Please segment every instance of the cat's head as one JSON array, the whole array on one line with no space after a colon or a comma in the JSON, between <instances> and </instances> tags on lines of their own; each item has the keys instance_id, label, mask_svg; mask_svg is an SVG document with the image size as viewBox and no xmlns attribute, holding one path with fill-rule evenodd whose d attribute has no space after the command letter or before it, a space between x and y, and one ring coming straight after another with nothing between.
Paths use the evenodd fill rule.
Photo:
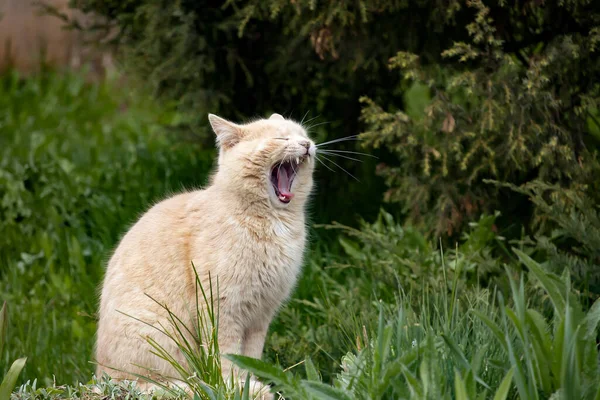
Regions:
<instances>
[{"instance_id":1,"label":"cat's head","mask_svg":"<svg viewBox=\"0 0 600 400\"><path fill-rule=\"evenodd\" d=\"M278 114L274 114L268 119L263 119L245 124L236 124L209 113L209 121L216 135L219 152L218 170L215 179L215 184L238 195L253 201L263 200L278 209L294 208L305 203L311 191L313 181L312 176L315 164L316 146L308 136L306 131L301 125Z\"/></svg>"}]
</instances>

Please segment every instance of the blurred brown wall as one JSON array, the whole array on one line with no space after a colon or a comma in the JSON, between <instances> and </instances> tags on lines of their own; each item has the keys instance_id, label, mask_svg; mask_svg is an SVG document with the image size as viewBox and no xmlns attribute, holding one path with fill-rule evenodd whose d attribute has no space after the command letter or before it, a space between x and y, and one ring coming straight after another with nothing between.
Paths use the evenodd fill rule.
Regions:
<instances>
[{"instance_id":1,"label":"blurred brown wall","mask_svg":"<svg viewBox=\"0 0 600 400\"><path fill-rule=\"evenodd\" d=\"M83 33L73 30L65 30L63 21L59 17L48 15L42 15L41 10L32 0L0 0L0 72L12 67L24 74L34 73L39 70L42 63L58 68L78 68L87 63L91 68L90 72L95 75L100 74L107 68L112 67L112 58L109 52L92 45L84 43ZM68 8L68 0L45 0L46 3L57 7L59 11L65 13L70 19L76 18L84 23L90 18Z\"/></svg>"}]
</instances>

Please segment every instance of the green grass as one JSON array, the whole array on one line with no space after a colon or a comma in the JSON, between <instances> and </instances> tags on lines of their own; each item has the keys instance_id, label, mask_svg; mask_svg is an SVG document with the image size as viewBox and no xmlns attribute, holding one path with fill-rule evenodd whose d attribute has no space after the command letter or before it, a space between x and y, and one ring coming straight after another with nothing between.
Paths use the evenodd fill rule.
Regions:
<instances>
[{"instance_id":1,"label":"green grass","mask_svg":"<svg viewBox=\"0 0 600 400\"><path fill-rule=\"evenodd\" d=\"M600 399L598 340L599 303L582 307L578 293L571 289L568 272L558 276L546 271L546 265L530 258L537 250L530 247L514 248L493 230L496 216L482 216L452 249L442 249L417 230L401 224L383 211L377 220L352 229L335 224L313 227L305 268L294 296L271 325L263 362L234 356L234 361L271 384L289 399L477 399L482 398L507 399L577 398ZM212 163L212 150L184 141L172 133L182 117L168 107L160 107L141 93L125 90L116 78L90 85L77 75L47 74L24 80L13 74L0 79L0 176L0 297L8 303L7 341L0 351L0 377L4 377L15 359L28 357L13 398L76 399L140 398L132 385L93 380L91 359L96 325L97 290L106 260L120 235L151 203L179 189L203 184ZM229 388L220 375L220 365L213 355L218 349L211 326L215 315L208 324L190 328L211 345L202 349L175 336L189 363L177 367L182 379L190 383L199 399L243 398L246 392Z\"/></svg>"},{"instance_id":2,"label":"green grass","mask_svg":"<svg viewBox=\"0 0 600 400\"><path fill-rule=\"evenodd\" d=\"M211 160L209 152L188 143L177 143L163 127L177 123L178 115L120 87L119 81L112 80L99 84L88 84L78 75L47 74L26 81L13 74L0 79L0 190L0 298L8 302L10 310L9 341L0 363L0 375L6 371L8 361L24 355L28 357L23 377L39 379L42 384L57 382L72 383L90 378L94 366L89 363L95 331L96 293L109 252L128 225L153 202L174 191L204 183Z\"/></svg>"}]
</instances>

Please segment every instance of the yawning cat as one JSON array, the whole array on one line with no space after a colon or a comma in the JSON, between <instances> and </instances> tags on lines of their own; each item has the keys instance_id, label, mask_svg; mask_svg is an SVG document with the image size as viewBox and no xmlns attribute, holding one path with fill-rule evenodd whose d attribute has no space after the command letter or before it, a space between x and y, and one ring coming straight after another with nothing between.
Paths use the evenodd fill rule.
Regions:
<instances>
[{"instance_id":1,"label":"yawning cat","mask_svg":"<svg viewBox=\"0 0 600 400\"><path fill-rule=\"evenodd\" d=\"M204 287L209 287L209 273L214 285L218 279L219 301L218 339L221 353L236 353L260 359L269 325L278 309L291 293L301 268L306 239L305 208L313 183L312 176L315 163L316 147L302 126L277 114L246 124L235 124L210 113L209 120L215 133L219 149L218 166L210 184L206 189L179 194L153 206L126 233L109 261L102 289L96 351L97 375L107 374L116 379L135 379L133 374L147 375L150 368L157 376L177 376L176 371L165 361L151 353L146 337L150 337L184 364L183 358L174 343L163 334L143 322L156 326L169 324L165 310L157 303L166 304L172 312L192 326L196 299L194 266ZM223 374L228 377L233 367L223 358ZM256 386L255 391L271 399L266 389Z\"/></svg>"}]
</instances>

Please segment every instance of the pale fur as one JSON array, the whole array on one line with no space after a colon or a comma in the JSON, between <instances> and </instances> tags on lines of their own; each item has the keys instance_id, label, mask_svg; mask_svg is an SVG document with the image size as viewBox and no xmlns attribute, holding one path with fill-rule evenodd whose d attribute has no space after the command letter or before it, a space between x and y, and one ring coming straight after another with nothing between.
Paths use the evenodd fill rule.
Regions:
<instances>
[{"instance_id":1,"label":"pale fur","mask_svg":"<svg viewBox=\"0 0 600 400\"><path fill-rule=\"evenodd\" d=\"M299 124L276 115L244 125L237 125L211 115L210 119L220 147L218 166L210 186L205 189L176 195L155 205L139 219L124 236L109 262L102 289L96 349L97 375L107 374L116 379L135 379L131 372L148 376L148 367L158 375L178 376L170 365L153 354L144 336L149 336L180 360L184 361L173 342L155 329L134 318L156 326L169 324L165 310L148 296L166 305L186 323L194 324L196 297L193 263L204 287L209 288L209 275L219 287L219 345L222 354L233 353L260 358L269 324L294 287L301 268L306 239L305 207L311 191L316 147ZM279 202L271 185L269 174L272 166L283 159L295 158L306 153L307 140L310 144L310 155L301 165L292 186L293 198L289 204ZM223 359L223 374L229 375L232 365Z\"/></svg>"}]
</instances>

